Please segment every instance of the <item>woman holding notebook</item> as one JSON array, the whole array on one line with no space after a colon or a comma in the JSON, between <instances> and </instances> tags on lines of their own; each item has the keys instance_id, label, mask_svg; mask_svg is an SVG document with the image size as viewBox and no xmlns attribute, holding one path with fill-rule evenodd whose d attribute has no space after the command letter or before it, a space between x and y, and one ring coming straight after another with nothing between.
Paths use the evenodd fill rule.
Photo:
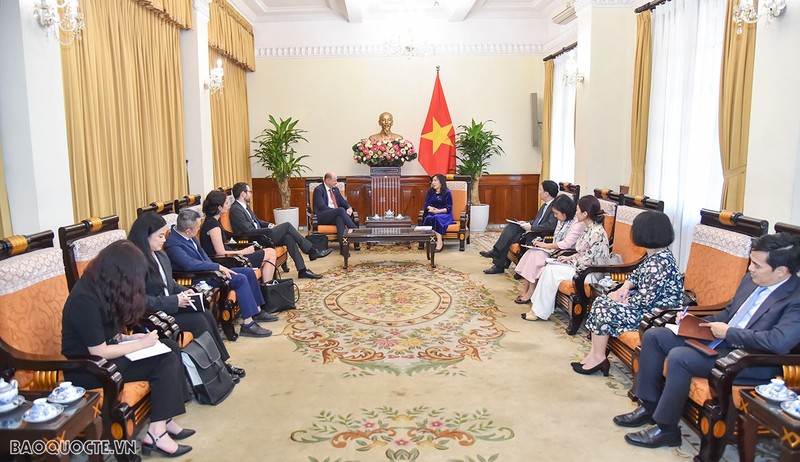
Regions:
<instances>
[{"instance_id":1,"label":"woman holding notebook","mask_svg":"<svg viewBox=\"0 0 800 462\"><path fill-rule=\"evenodd\" d=\"M523 277L523 291L514 301L519 304L529 303L537 282L546 264L546 258L556 251L574 249L576 242L586 229L585 225L580 221L574 220L576 209L576 203L567 195L560 195L555 198L551 207L558 222L553 235L553 240L550 244L539 240L532 241L530 250L525 252L516 267L515 271Z\"/></svg>"},{"instance_id":2,"label":"woman holding notebook","mask_svg":"<svg viewBox=\"0 0 800 462\"><path fill-rule=\"evenodd\" d=\"M128 334L129 329L138 322L145 311L145 281L148 265L142 252L130 241L122 240L110 244L91 262L70 293L64 307L62 321L62 354L69 359L93 354L114 363L125 382L148 381L150 386L151 407L149 427L142 443L142 452L148 455L152 450L174 458L188 452L193 448L175 442L196 433L182 427L172 418L185 413L184 403L189 397L178 345L170 340L159 340L156 332ZM102 387L97 378L85 371L65 371L65 378L86 389ZM132 361L124 355L156 345L159 341L168 347L169 352Z\"/></svg>"},{"instance_id":3,"label":"woman holding notebook","mask_svg":"<svg viewBox=\"0 0 800 462\"><path fill-rule=\"evenodd\" d=\"M448 188L446 182L446 177L441 174L434 174L431 179L431 187L427 193L423 210L423 225L432 227L437 240L435 251L440 252L443 248L443 242L442 237L447 231L449 225L455 223L452 214L453 201L451 192Z\"/></svg>"}]
</instances>

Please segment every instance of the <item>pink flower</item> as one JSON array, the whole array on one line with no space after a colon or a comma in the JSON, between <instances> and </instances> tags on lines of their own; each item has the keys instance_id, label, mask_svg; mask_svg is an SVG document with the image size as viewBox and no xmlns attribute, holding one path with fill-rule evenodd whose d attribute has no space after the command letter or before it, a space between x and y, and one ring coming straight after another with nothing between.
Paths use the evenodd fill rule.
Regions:
<instances>
[{"instance_id":1,"label":"pink flower","mask_svg":"<svg viewBox=\"0 0 800 462\"><path fill-rule=\"evenodd\" d=\"M411 444L411 441L404 439L398 439L393 442L398 446L403 447L407 446Z\"/></svg>"},{"instance_id":2,"label":"pink flower","mask_svg":"<svg viewBox=\"0 0 800 462\"><path fill-rule=\"evenodd\" d=\"M445 425L443 421L439 420L435 420L433 421L432 421L428 424L430 428L439 429L444 428Z\"/></svg>"}]
</instances>

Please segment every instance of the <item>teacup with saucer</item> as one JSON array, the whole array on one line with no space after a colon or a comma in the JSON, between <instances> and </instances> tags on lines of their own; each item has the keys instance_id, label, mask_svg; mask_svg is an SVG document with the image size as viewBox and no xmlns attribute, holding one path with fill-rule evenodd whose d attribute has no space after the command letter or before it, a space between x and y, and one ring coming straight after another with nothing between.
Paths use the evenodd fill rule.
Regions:
<instances>
[{"instance_id":1,"label":"teacup with saucer","mask_svg":"<svg viewBox=\"0 0 800 462\"><path fill-rule=\"evenodd\" d=\"M36 423L48 421L60 415L63 411L64 407L58 404L52 404L48 402L47 398L40 398L33 401L33 406L23 414L22 418L27 422Z\"/></svg>"}]
</instances>

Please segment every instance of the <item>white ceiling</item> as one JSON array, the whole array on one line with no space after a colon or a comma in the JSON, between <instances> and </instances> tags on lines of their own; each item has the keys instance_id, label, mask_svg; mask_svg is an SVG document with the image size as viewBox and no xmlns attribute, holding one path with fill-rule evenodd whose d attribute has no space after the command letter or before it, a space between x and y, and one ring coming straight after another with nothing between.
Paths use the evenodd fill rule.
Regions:
<instances>
[{"instance_id":1,"label":"white ceiling","mask_svg":"<svg viewBox=\"0 0 800 462\"><path fill-rule=\"evenodd\" d=\"M545 18L554 9L563 9L568 0L381 0L228 0L235 7L253 23L268 22L297 21L339 20L351 23L358 23L391 19L399 15L423 15L431 19L452 22L459 22L472 19L504 19Z\"/></svg>"}]
</instances>

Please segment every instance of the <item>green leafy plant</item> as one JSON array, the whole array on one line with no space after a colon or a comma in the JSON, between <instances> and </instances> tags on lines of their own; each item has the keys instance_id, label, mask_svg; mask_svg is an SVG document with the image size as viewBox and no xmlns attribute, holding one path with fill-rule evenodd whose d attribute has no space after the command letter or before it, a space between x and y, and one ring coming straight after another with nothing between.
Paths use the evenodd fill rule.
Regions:
<instances>
[{"instance_id":1,"label":"green leafy plant","mask_svg":"<svg viewBox=\"0 0 800 462\"><path fill-rule=\"evenodd\" d=\"M504 151L499 144L502 140L499 135L486 128L486 124L494 121L490 120L482 122L476 122L473 118L470 125L460 125L456 138L457 159L460 163L457 167L458 174L470 176L473 180L471 201L473 205L480 205L479 192L480 177L487 172L489 161L494 155L501 155Z\"/></svg>"},{"instance_id":2,"label":"green leafy plant","mask_svg":"<svg viewBox=\"0 0 800 462\"><path fill-rule=\"evenodd\" d=\"M285 209L290 207L290 196L289 179L301 175L310 168L300 162L309 155L298 155L293 145L301 141L308 141L303 135L307 131L297 128L298 120L292 120L292 118L276 120L273 116L269 115L269 126L251 141L257 145L252 156L267 170L278 185L281 198L281 207Z\"/></svg>"}]
</instances>

